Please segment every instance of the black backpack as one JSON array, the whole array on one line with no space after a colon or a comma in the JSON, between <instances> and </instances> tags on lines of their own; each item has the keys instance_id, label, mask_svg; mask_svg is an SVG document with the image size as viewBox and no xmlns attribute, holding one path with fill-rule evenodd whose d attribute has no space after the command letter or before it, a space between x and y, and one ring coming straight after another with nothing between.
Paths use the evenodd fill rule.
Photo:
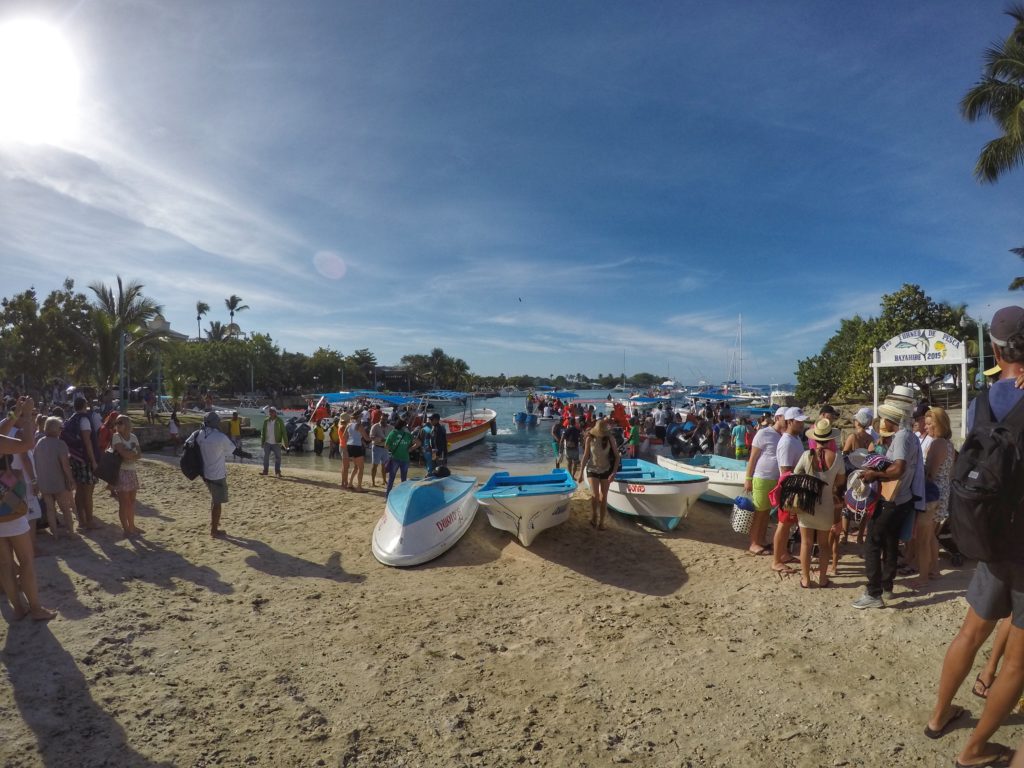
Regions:
<instances>
[{"instance_id":1,"label":"black backpack","mask_svg":"<svg viewBox=\"0 0 1024 768\"><path fill-rule=\"evenodd\" d=\"M952 471L949 501L951 533L958 548L967 558L988 562L1024 559L1024 399L1019 401L1000 423L994 420L987 394L984 390L975 401L974 424L961 449Z\"/></svg>"},{"instance_id":2,"label":"black backpack","mask_svg":"<svg viewBox=\"0 0 1024 768\"><path fill-rule=\"evenodd\" d=\"M188 480L193 480L199 477L203 474L203 460L201 450L197 440L199 433L199 429L190 435L185 441L183 445L183 449L179 464L182 472Z\"/></svg>"},{"instance_id":3,"label":"black backpack","mask_svg":"<svg viewBox=\"0 0 1024 768\"><path fill-rule=\"evenodd\" d=\"M98 462L100 455L98 440L98 430L93 427L90 411L75 412L64 421L59 437L68 446L70 456L84 463L87 458L84 441L80 427L82 418L89 419L91 428L89 432L94 457Z\"/></svg>"}]
</instances>

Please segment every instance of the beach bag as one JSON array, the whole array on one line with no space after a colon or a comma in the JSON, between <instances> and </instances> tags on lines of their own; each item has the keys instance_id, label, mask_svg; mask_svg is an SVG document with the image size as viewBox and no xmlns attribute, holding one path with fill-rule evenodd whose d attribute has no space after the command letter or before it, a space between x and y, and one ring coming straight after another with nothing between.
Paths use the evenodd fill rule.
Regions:
<instances>
[{"instance_id":1,"label":"beach bag","mask_svg":"<svg viewBox=\"0 0 1024 768\"><path fill-rule=\"evenodd\" d=\"M731 516L731 526L735 533L746 535L749 534L756 511L752 499L748 496L739 496L734 499Z\"/></svg>"},{"instance_id":2,"label":"beach bag","mask_svg":"<svg viewBox=\"0 0 1024 768\"><path fill-rule=\"evenodd\" d=\"M6 465L0 473L0 522L9 522L26 515L28 511L28 506L26 501L27 489L23 474L19 471L10 469Z\"/></svg>"},{"instance_id":3,"label":"beach bag","mask_svg":"<svg viewBox=\"0 0 1024 768\"><path fill-rule=\"evenodd\" d=\"M996 562L1019 558L1024 548L1024 399L1020 400L1000 423L994 420L986 391L982 391L975 402L974 425L961 448L953 468L949 502L951 531L956 545L965 557L985 562Z\"/></svg>"},{"instance_id":4,"label":"beach bag","mask_svg":"<svg viewBox=\"0 0 1024 768\"><path fill-rule=\"evenodd\" d=\"M119 477L122 461L121 455L112 449L108 449L101 454L94 473L95 476L111 485L117 485Z\"/></svg>"},{"instance_id":5,"label":"beach bag","mask_svg":"<svg viewBox=\"0 0 1024 768\"><path fill-rule=\"evenodd\" d=\"M197 430L188 437L184 443L181 457L179 463L180 469L187 479L193 480L199 477L203 474L203 460L201 450L197 439L199 435L199 430Z\"/></svg>"},{"instance_id":6,"label":"beach bag","mask_svg":"<svg viewBox=\"0 0 1024 768\"><path fill-rule=\"evenodd\" d=\"M90 419L90 414L87 411L73 414L64 421L60 434L60 439L66 443L69 449L70 456L80 462L85 462L87 458L80 426L82 418ZM94 457L98 457L100 453L97 436L97 430L90 429L89 433L92 444Z\"/></svg>"},{"instance_id":7,"label":"beach bag","mask_svg":"<svg viewBox=\"0 0 1024 768\"><path fill-rule=\"evenodd\" d=\"M862 477L861 469L851 473L847 485L847 489L844 496L844 502L848 518L854 522L859 523L866 518L869 519L874 515L880 495L879 487L877 482L865 482Z\"/></svg>"},{"instance_id":8,"label":"beach bag","mask_svg":"<svg viewBox=\"0 0 1024 768\"><path fill-rule=\"evenodd\" d=\"M780 490L781 508L813 515L827 482L818 476L814 467L814 451L806 451L798 466L808 467L800 471L793 471L785 480L780 482Z\"/></svg>"}]
</instances>

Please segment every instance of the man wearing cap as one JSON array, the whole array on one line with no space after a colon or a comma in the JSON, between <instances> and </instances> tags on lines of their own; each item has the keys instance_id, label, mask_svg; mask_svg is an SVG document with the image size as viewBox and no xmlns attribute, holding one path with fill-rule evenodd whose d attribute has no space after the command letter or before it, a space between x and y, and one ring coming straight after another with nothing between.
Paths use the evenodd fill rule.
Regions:
<instances>
[{"instance_id":1,"label":"man wearing cap","mask_svg":"<svg viewBox=\"0 0 1024 768\"><path fill-rule=\"evenodd\" d=\"M235 449L234 444L220 429L220 418L213 410L204 417L204 426L199 431L197 441L203 460L203 478L211 496L211 537L224 536L226 532L219 527L222 505L228 501L228 487L226 477L226 465L227 459Z\"/></svg>"},{"instance_id":2,"label":"man wearing cap","mask_svg":"<svg viewBox=\"0 0 1024 768\"><path fill-rule=\"evenodd\" d=\"M807 417L800 407L791 407L784 410L785 430L779 440L776 450L776 457L780 478L783 473L792 472L804 452L804 447L801 437ZM773 558L772 569L777 572L786 574L794 572L786 564L797 560L787 551L786 544L790 534L792 525L798 522L796 513L780 508L778 512L778 521L773 540Z\"/></svg>"},{"instance_id":3,"label":"man wearing cap","mask_svg":"<svg viewBox=\"0 0 1024 768\"><path fill-rule=\"evenodd\" d=\"M938 738L946 734L951 724L965 713L964 708L952 704L953 699L972 667L976 655L1000 619L1010 616L1010 627L1001 669L989 688L981 716L956 760L958 765L1006 765L1014 753L1008 747L988 742L1016 704L1024 682L1024 554L1021 560L995 563L979 562L967 591L968 613L958 633L947 650L940 677L937 701L925 730L927 737ZM993 418L1002 422L1024 396L1024 309L1024 307L1010 306L995 312L990 327L990 339L1000 378L992 386L987 394ZM975 400L968 409L967 426L972 429L976 404Z\"/></svg>"},{"instance_id":4,"label":"man wearing cap","mask_svg":"<svg viewBox=\"0 0 1024 768\"><path fill-rule=\"evenodd\" d=\"M281 450L286 438L286 430L283 422L278 416L276 408L272 406L268 410L268 417L263 425L261 433L261 444L264 454L262 475L268 475L270 454L274 453L275 475L281 477Z\"/></svg>"},{"instance_id":5,"label":"man wearing cap","mask_svg":"<svg viewBox=\"0 0 1024 768\"><path fill-rule=\"evenodd\" d=\"M753 440L745 474L744 491L751 494L755 509L755 515L751 526L749 552L753 555L768 555L773 549L762 544L766 536L771 506L768 495L778 482L779 472L776 450L786 426L785 416L786 408L781 406L774 414L774 423L759 430Z\"/></svg>"},{"instance_id":6,"label":"man wearing cap","mask_svg":"<svg viewBox=\"0 0 1024 768\"><path fill-rule=\"evenodd\" d=\"M883 482L883 500L879 501L874 514L868 523L864 560L868 583L863 595L852 603L854 608L885 608L883 596L891 598L896 574L900 534L907 516L914 514L915 504L914 487L923 464L920 443L909 427L909 410L888 400L878 408L881 437L892 437L886 455L891 463L886 470L862 469L863 482ZM894 488L885 488L890 483L896 483ZM923 487L920 494L923 501Z\"/></svg>"}]
</instances>

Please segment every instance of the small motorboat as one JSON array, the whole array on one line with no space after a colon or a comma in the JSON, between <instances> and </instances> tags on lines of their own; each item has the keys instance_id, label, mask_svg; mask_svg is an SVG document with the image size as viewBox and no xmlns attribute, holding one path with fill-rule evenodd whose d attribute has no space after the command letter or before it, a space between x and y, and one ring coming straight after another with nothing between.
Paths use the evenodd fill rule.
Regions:
<instances>
[{"instance_id":1,"label":"small motorboat","mask_svg":"<svg viewBox=\"0 0 1024 768\"><path fill-rule=\"evenodd\" d=\"M536 427L538 422L538 415L534 413L522 412L516 412L513 417L515 424L519 427Z\"/></svg>"},{"instance_id":2,"label":"small motorboat","mask_svg":"<svg viewBox=\"0 0 1024 768\"><path fill-rule=\"evenodd\" d=\"M432 560L451 548L469 528L474 519L478 506L472 490L476 482L475 478L455 475L402 483L394 488L388 497L384 514L378 522L372 534L372 552L376 559L385 565L396 566L413 566Z\"/></svg>"},{"instance_id":3,"label":"small motorboat","mask_svg":"<svg viewBox=\"0 0 1024 768\"><path fill-rule=\"evenodd\" d=\"M678 472L640 459L622 459L619 471L615 474L609 487L608 498L609 507L622 514L634 516L663 531L673 530L688 513L691 506L708 487L708 478L700 474Z\"/></svg>"},{"instance_id":4,"label":"small motorboat","mask_svg":"<svg viewBox=\"0 0 1024 768\"><path fill-rule=\"evenodd\" d=\"M744 486L747 461L710 454L698 454L691 457L675 459L661 455L657 457L658 464L667 469L680 472L703 475L709 479L708 489L699 498L714 503L733 505L735 497L744 495Z\"/></svg>"},{"instance_id":5,"label":"small motorboat","mask_svg":"<svg viewBox=\"0 0 1024 768\"><path fill-rule=\"evenodd\" d=\"M577 488L577 483L565 469L556 469L552 473L543 475L513 476L506 472L499 472L492 475L484 486L474 494L476 499L486 512L490 523L494 528L510 532L518 538L522 545L528 547L539 533L566 520L571 496Z\"/></svg>"}]
</instances>

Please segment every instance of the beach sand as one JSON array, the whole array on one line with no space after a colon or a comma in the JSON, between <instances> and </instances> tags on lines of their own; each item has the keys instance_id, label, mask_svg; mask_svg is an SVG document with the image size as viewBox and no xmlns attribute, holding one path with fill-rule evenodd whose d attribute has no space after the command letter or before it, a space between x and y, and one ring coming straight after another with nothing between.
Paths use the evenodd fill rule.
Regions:
<instances>
[{"instance_id":1,"label":"beach sand","mask_svg":"<svg viewBox=\"0 0 1024 768\"><path fill-rule=\"evenodd\" d=\"M864 587L860 557L848 553L832 590L805 590L770 573L767 558L746 556L742 537L731 532L726 509L700 503L677 531L664 535L614 516L604 533L590 528L588 496L579 492L567 523L542 533L530 549L489 526L482 511L462 541L441 559L402 571L377 564L370 551L370 534L384 506L380 489L359 495L338 490L336 475L293 469L286 478L260 477L254 464L230 466L224 541L209 538L207 491L168 462L145 460L137 520L147 535L134 543L119 539L115 502L96 491L101 531L73 542L42 540L47 555L37 560L44 603L61 611L53 623L1 625L7 682L0 688L0 763L4 766L608 766L948 766L982 707L965 686L957 700L972 713L948 737L932 742L922 735L945 648L963 618L969 569L952 570L942 557L943 575L930 595L914 595L901 586L887 610L854 611L849 605ZM1015 746L1024 734L1022 715L1013 715L996 739Z\"/></svg>"}]
</instances>

